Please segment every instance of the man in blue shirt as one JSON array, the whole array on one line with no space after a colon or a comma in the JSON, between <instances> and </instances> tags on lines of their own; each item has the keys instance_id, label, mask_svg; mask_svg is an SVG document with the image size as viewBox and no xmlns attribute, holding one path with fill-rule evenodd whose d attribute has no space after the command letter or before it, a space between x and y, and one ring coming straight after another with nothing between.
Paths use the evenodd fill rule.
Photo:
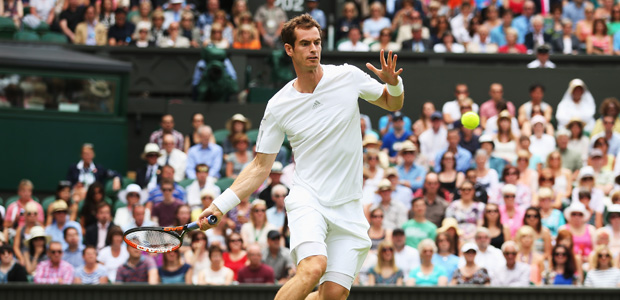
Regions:
<instances>
[{"instance_id":1,"label":"man in blue shirt","mask_svg":"<svg viewBox=\"0 0 620 300\"><path fill-rule=\"evenodd\" d=\"M513 27L513 13L509 8L503 11L502 19L503 21L502 25L496 27L491 30L490 33L491 42L496 44L500 47L506 45L505 32L506 28ZM519 35L517 42L519 44L523 44L524 40L524 36Z\"/></svg>"},{"instance_id":2,"label":"man in blue shirt","mask_svg":"<svg viewBox=\"0 0 620 300\"><path fill-rule=\"evenodd\" d=\"M148 209L152 209L153 206L163 201L164 196L161 187L161 181L165 179L171 180L174 184L173 197L178 199L183 202L187 203L186 192L184 188L174 181L174 168L169 165L162 166L160 177L157 185L149 191L148 199L146 204Z\"/></svg>"},{"instance_id":3,"label":"man in blue shirt","mask_svg":"<svg viewBox=\"0 0 620 300\"><path fill-rule=\"evenodd\" d=\"M403 114L399 111L395 111L383 116L379 119L379 123L378 125L380 132L381 135L383 136L389 132L393 132L393 128L394 116L401 116L404 122L404 127L406 131L410 131L410 128L412 128L412 122L410 118L406 116L402 115Z\"/></svg>"},{"instance_id":4,"label":"man in blue shirt","mask_svg":"<svg viewBox=\"0 0 620 300\"><path fill-rule=\"evenodd\" d=\"M406 129L402 114L399 112L392 116L392 120L393 130L389 132L383 137L382 144L382 149L388 149L390 158L391 161L395 161L396 156L400 148L400 143L406 140L412 133Z\"/></svg>"},{"instance_id":5,"label":"man in blue shirt","mask_svg":"<svg viewBox=\"0 0 620 300\"><path fill-rule=\"evenodd\" d=\"M410 188L415 192L417 190L423 187L425 175L426 175L426 169L420 166L418 166L414 163L416 156L417 148L412 142L407 140L402 143L400 153L404 161L396 167L399 176L401 180L399 183Z\"/></svg>"},{"instance_id":6,"label":"man in blue shirt","mask_svg":"<svg viewBox=\"0 0 620 300\"><path fill-rule=\"evenodd\" d=\"M199 137L201 142L198 144L191 147L188 152L186 171L187 179L196 179L195 166L198 164L203 163L209 166L209 177L219 178L222 164L223 155L223 151L221 147L214 143L209 143L212 135L212 130L210 126L201 126L198 130Z\"/></svg>"},{"instance_id":7,"label":"man in blue shirt","mask_svg":"<svg viewBox=\"0 0 620 300\"><path fill-rule=\"evenodd\" d=\"M522 14L514 19L512 23L512 27L516 29L518 33L518 42L523 43L526 34L532 31L532 27L530 23L530 18L534 15L535 11L535 6L536 8L534 1L529 0L524 3Z\"/></svg>"},{"instance_id":8,"label":"man in blue shirt","mask_svg":"<svg viewBox=\"0 0 620 300\"><path fill-rule=\"evenodd\" d=\"M78 233L78 229L73 227L67 227L64 231L64 240L68 246L64 250L62 259L70 264L75 268L81 267L84 263L82 250L83 251L85 247L81 241L82 236Z\"/></svg>"},{"instance_id":9,"label":"man in blue shirt","mask_svg":"<svg viewBox=\"0 0 620 300\"><path fill-rule=\"evenodd\" d=\"M325 13L320 9L318 8L319 4L319 0L306 0L306 4L308 9L309 14L318 22L322 30L325 30L327 25Z\"/></svg>"},{"instance_id":10,"label":"man in blue shirt","mask_svg":"<svg viewBox=\"0 0 620 300\"><path fill-rule=\"evenodd\" d=\"M58 200L49 205L52 212L52 216L54 220L51 225L47 226L45 230L47 235L51 236L52 241L59 242L62 244L62 248L65 249L68 245L64 238L64 230L69 227L77 228L80 238L78 243L82 244L82 238L81 225L74 221L69 220L68 214L68 207L67 203L63 200Z\"/></svg>"},{"instance_id":11,"label":"man in blue shirt","mask_svg":"<svg viewBox=\"0 0 620 300\"><path fill-rule=\"evenodd\" d=\"M459 129L450 129L447 135L448 147L443 150L438 152L435 160L435 164L433 170L438 173L442 170L441 162L443 155L448 151L452 152L455 156L456 164L456 170L460 172L465 172L470 167L472 156L471 152L466 149L459 146L460 140L460 136Z\"/></svg>"},{"instance_id":12,"label":"man in blue shirt","mask_svg":"<svg viewBox=\"0 0 620 300\"><path fill-rule=\"evenodd\" d=\"M574 30L578 21L585 19L585 9L584 0L573 0L572 2L568 2L563 8L562 18L567 18L571 20L573 25Z\"/></svg>"}]
</instances>

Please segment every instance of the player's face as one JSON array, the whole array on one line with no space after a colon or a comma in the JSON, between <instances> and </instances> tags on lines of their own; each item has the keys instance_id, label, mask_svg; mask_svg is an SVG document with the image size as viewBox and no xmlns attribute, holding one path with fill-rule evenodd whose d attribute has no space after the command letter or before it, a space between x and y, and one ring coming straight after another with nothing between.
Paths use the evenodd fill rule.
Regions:
<instances>
[{"instance_id":1,"label":"player's face","mask_svg":"<svg viewBox=\"0 0 620 300\"><path fill-rule=\"evenodd\" d=\"M292 57L293 63L296 67L308 70L316 69L320 65L321 47L321 36L316 26L309 29L303 29L299 28L295 29L296 39L294 47L288 44L284 46L288 55Z\"/></svg>"}]
</instances>

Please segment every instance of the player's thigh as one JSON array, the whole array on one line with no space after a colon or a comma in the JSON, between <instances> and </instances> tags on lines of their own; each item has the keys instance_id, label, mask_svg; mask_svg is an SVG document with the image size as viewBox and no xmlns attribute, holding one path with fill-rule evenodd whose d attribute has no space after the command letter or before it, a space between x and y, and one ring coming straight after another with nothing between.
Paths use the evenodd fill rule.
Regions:
<instances>
[{"instance_id":1,"label":"player's thigh","mask_svg":"<svg viewBox=\"0 0 620 300\"><path fill-rule=\"evenodd\" d=\"M300 206L287 211L288 217L288 223L290 234L290 239L291 255L294 261L298 263L305 258L314 255L321 255L326 256L326 246L325 242L327 234L328 226L326 221L322 214L314 208L310 206Z\"/></svg>"}]
</instances>

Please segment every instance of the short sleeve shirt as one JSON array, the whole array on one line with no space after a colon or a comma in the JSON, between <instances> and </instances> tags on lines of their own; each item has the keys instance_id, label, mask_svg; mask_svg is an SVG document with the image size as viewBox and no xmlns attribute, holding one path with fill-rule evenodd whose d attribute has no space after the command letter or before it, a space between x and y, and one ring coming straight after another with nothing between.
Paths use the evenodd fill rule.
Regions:
<instances>
[{"instance_id":1,"label":"short sleeve shirt","mask_svg":"<svg viewBox=\"0 0 620 300\"><path fill-rule=\"evenodd\" d=\"M278 28L280 23L286 22L288 19L286 13L282 8L275 6L271 8L266 8L268 6L264 5L258 8L256 12L255 21L263 23L264 27L268 35L274 35Z\"/></svg>"},{"instance_id":2,"label":"short sleeve shirt","mask_svg":"<svg viewBox=\"0 0 620 300\"><path fill-rule=\"evenodd\" d=\"M356 67L348 65L337 66L331 65L321 65L324 74L313 93L300 93L293 86L294 80L285 85L268 103L260 127L256 149L260 153L278 153L286 134L292 147L296 163L294 183L308 191L324 205L331 206L340 205L352 200L362 198L362 172L363 160L361 132L359 128L360 116L358 105L358 97L370 101L375 101L383 94L384 86Z\"/></svg>"},{"instance_id":3,"label":"short sleeve shirt","mask_svg":"<svg viewBox=\"0 0 620 300\"><path fill-rule=\"evenodd\" d=\"M440 277L446 277L447 279L447 274L445 270L441 266L435 265L432 272L429 274L424 274L421 269L421 267L418 267L412 270L409 275L410 278L414 278L416 286L437 286Z\"/></svg>"}]
</instances>

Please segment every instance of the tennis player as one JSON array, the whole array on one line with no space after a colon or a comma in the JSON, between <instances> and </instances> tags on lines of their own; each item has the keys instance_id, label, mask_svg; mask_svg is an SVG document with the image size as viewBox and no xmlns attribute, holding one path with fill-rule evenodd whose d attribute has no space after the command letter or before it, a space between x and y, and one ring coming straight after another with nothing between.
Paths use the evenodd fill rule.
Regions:
<instances>
[{"instance_id":1,"label":"tennis player","mask_svg":"<svg viewBox=\"0 0 620 300\"><path fill-rule=\"evenodd\" d=\"M231 186L202 213L199 220L202 231L212 227L204 219L212 214L219 218L239 203L241 198L247 197L265 181L286 134L291 144L296 163L293 187L285 200L291 236L291 253L297 264L297 274L279 290L276 299L346 299L354 279L362 264L371 245L367 232L369 225L364 216L361 202L363 159L358 97L389 111L399 110L403 104L402 68L395 72L397 56L390 51L386 60L382 50L380 61L382 66L379 70L367 62L367 67L387 84L381 84L356 67L348 65L335 66L320 64L321 46L320 26L310 15L305 14L289 20L282 29L282 39L286 52L292 59L297 78L285 85L268 103L260 127L256 148L257 154L253 161L245 168ZM318 292L310 294L319 282Z\"/></svg>"}]
</instances>

